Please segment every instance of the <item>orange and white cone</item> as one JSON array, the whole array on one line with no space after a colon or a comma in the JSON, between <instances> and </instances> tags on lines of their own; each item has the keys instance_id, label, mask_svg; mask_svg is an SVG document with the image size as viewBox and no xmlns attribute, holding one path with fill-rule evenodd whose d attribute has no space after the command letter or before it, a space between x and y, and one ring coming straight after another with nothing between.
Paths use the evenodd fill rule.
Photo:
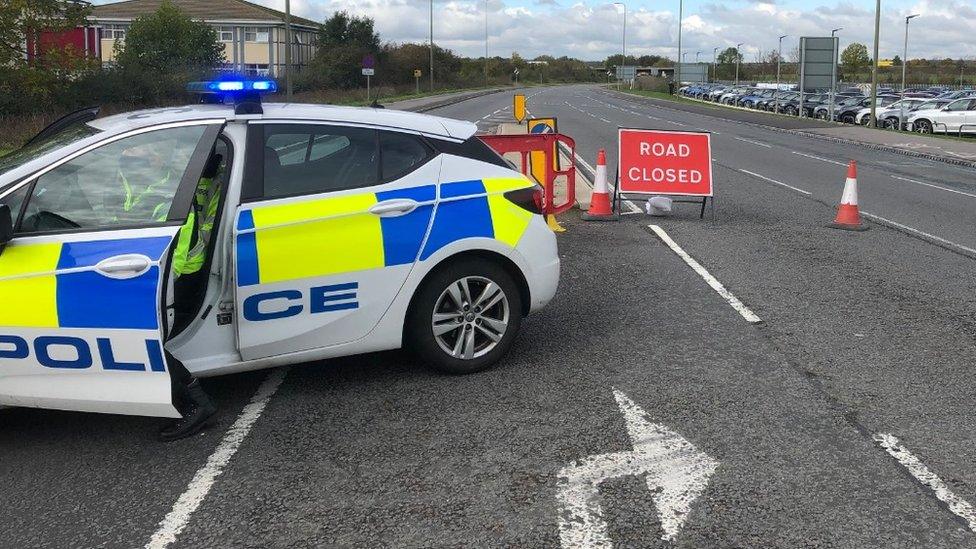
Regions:
<instances>
[{"instance_id":1,"label":"orange and white cone","mask_svg":"<svg viewBox=\"0 0 976 549\"><path fill-rule=\"evenodd\" d=\"M829 226L833 228L858 231L867 230L866 226L862 224L858 206L857 183L857 170L855 161L851 160L848 167L848 171L841 202L839 206L835 220Z\"/></svg>"},{"instance_id":2,"label":"orange and white cone","mask_svg":"<svg viewBox=\"0 0 976 549\"><path fill-rule=\"evenodd\" d=\"M593 192L592 191L589 210L582 216L584 220L596 221L607 220L615 220L619 217L612 210L607 180L606 155L604 148L598 151Z\"/></svg>"}]
</instances>

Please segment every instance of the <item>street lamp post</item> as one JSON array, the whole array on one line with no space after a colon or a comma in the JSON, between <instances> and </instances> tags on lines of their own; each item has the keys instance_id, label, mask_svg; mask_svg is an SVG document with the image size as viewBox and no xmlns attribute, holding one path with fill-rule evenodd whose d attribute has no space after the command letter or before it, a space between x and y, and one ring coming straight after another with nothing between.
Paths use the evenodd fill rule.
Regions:
<instances>
[{"instance_id":1,"label":"street lamp post","mask_svg":"<svg viewBox=\"0 0 976 549\"><path fill-rule=\"evenodd\" d=\"M774 99L773 103L774 107L774 112L779 112L779 107L778 98L780 90L781 67L782 51L782 40L789 35L783 35L779 37L779 43L777 57L777 72L776 89L774 92Z\"/></svg>"},{"instance_id":2,"label":"street lamp post","mask_svg":"<svg viewBox=\"0 0 976 549\"><path fill-rule=\"evenodd\" d=\"M484 65L485 79L486 88L489 84L489 28L488 22L489 12L488 0L485 0L485 61Z\"/></svg>"},{"instance_id":3,"label":"street lamp post","mask_svg":"<svg viewBox=\"0 0 976 549\"><path fill-rule=\"evenodd\" d=\"M737 87L739 83L739 67L741 58L741 54L740 47L744 44L740 43L736 45L736 54L735 52L736 57L735 74L734 82Z\"/></svg>"},{"instance_id":4,"label":"street lamp post","mask_svg":"<svg viewBox=\"0 0 976 549\"><path fill-rule=\"evenodd\" d=\"M679 0L678 36L678 62L675 74L676 91L681 85L681 64L684 58L681 56L682 50L682 40L683 6L683 0Z\"/></svg>"},{"instance_id":5,"label":"street lamp post","mask_svg":"<svg viewBox=\"0 0 976 549\"><path fill-rule=\"evenodd\" d=\"M292 64L292 42L291 15L290 0L285 0L285 69L286 91L286 98L289 102L292 98L293 93Z\"/></svg>"},{"instance_id":6,"label":"street lamp post","mask_svg":"<svg viewBox=\"0 0 976 549\"><path fill-rule=\"evenodd\" d=\"M717 50L721 48L715 47L713 50L712 74L712 80L717 82Z\"/></svg>"},{"instance_id":7,"label":"street lamp post","mask_svg":"<svg viewBox=\"0 0 976 549\"><path fill-rule=\"evenodd\" d=\"M430 18L429 24L430 32L429 36L430 40L429 63L429 79L430 91L433 92L434 88L434 40L433 33L434 11L434 0L430 0L429 4Z\"/></svg>"},{"instance_id":8,"label":"street lamp post","mask_svg":"<svg viewBox=\"0 0 976 549\"><path fill-rule=\"evenodd\" d=\"M872 83L871 92L870 115L869 125L876 126L877 87L878 83L878 65L880 30L880 22L881 0L876 0L875 28L874 31L874 54L872 70Z\"/></svg>"},{"instance_id":9,"label":"street lamp post","mask_svg":"<svg viewBox=\"0 0 976 549\"><path fill-rule=\"evenodd\" d=\"M918 17L921 14L914 14L906 17L905 20L904 55L902 59L902 84L900 106L900 110L899 129L901 123L905 118L904 106L905 90L907 83L907 70L908 48L909 23L911 19Z\"/></svg>"},{"instance_id":10,"label":"street lamp post","mask_svg":"<svg viewBox=\"0 0 976 549\"><path fill-rule=\"evenodd\" d=\"M620 5L623 9L623 18L622 41L622 55L621 66L626 68L626 33L627 13L627 9L626 5L622 2L614 2L613 5ZM621 71L621 80L625 75L624 71ZM636 75L636 68L635 70L635 77Z\"/></svg>"},{"instance_id":11,"label":"street lamp post","mask_svg":"<svg viewBox=\"0 0 976 549\"><path fill-rule=\"evenodd\" d=\"M830 120L833 120L836 86L837 82L835 77L835 82L833 82L830 90L829 107L829 115ZM831 38L835 37L835 33L843 29L843 27L831 29ZM834 61L836 70L837 59L835 57Z\"/></svg>"}]
</instances>

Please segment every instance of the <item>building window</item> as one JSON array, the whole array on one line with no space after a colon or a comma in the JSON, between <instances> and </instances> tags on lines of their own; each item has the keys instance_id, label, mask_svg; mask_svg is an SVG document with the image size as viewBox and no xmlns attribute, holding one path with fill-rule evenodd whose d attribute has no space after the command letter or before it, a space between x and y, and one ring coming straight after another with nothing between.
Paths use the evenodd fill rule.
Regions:
<instances>
[{"instance_id":1,"label":"building window","mask_svg":"<svg viewBox=\"0 0 976 549\"><path fill-rule=\"evenodd\" d=\"M244 64L244 70L246 75L257 76L265 76L269 75L269 64Z\"/></svg>"},{"instance_id":2,"label":"building window","mask_svg":"<svg viewBox=\"0 0 976 549\"><path fill-rule=\"evenodd\" d=\"M124 40L128 25L111 24L104 26L102 35L103 39L114 40Z\"/></svg>"},{"instance_id":3,"label":"building window","mask_svg":"<svg viewBox=\"0 0 976 549\"><path fill-rule=\"evenodd\" d=\"M233 42L234 38L234 31L233 27L218 27L218 35L219 41L224 42Z\"/></svg>"},{"instance_id":4,"label":"building window","mask_svg":"<svg viewBox=\"0 0 976 549\"><path fill-rule=\"evenodd\" d=\"M270 38L270 31L268 27L245 27L245 42L268 43Z\"/></svg>"}]
</instances>

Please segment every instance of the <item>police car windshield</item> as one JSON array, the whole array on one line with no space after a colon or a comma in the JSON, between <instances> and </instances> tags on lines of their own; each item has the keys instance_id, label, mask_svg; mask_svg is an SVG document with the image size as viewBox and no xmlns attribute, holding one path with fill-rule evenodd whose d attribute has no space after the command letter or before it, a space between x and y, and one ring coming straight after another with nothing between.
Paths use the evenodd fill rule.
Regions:
<instances>
[{"instance_id":1,"label":"police car windshield","mask_svg":"<svg viewBox=\"0 0 976 549\"><path fill-rule=\"evenodd\" d=\"M85 123L78 123L46 138L0 157L0 176L26 163L36 159L54 150L71 144L96 134L101 131Z\"/></svg>"}]
</instances>

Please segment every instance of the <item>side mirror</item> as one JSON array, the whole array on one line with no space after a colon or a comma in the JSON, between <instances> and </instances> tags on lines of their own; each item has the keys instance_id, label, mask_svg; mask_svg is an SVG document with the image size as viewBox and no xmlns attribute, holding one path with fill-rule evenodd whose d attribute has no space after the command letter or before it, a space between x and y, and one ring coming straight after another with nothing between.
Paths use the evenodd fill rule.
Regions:
<instances>
[{"instance_id":1,"label":"side mirror","mask_svg":"<svg viewBox=\"0 0 976 549\"><path fill-rule=\"evenodd\" d=\"M13 236L13 222L9 206L0 203L0 251L1 253L6 244L12 240Z\"/></svg>"}]
</instances>

